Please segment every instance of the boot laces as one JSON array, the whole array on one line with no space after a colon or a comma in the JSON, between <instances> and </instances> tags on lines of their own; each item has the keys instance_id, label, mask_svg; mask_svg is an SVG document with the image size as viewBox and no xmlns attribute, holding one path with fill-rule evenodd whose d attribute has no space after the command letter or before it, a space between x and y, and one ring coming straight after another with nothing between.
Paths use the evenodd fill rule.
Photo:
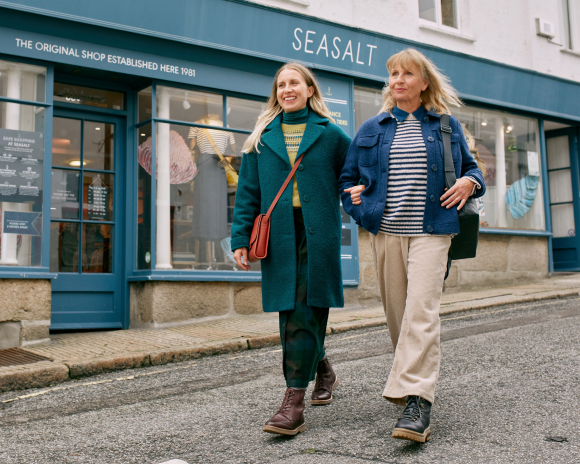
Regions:
<instances>
[{"instance_id":1,"label":"boot laces","mask_svg":"<svg viewBox=\"0 0 580 464\"><path fill-rule=\"evenodd\" d=\"M291 389L289 389L287 394L278 412L279 413L289 412L291 405L291 399L295 392Z\"/></svg>"},{"instance_id":2,"label":"boot laces","mask_svg":"<svg viewBox=\"0 0 580 464\"><path fill-rule=\"evenodd\" d=\"M410 397L405 408L402 413L400 418L409 420L415 422L421 417L422 413L419 405L421 398L417 396L412 396L414 397Z\"/></svg>"}]
</instances>

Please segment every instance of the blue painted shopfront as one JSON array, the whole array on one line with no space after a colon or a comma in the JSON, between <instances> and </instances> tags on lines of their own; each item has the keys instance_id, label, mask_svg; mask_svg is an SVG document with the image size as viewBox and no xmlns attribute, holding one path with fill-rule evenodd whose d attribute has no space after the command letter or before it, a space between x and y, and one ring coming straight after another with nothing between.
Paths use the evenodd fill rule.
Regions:
<instances>
[{"instance_id":1,"label":"blue painted shopfront","mask_svg":"<svg viewBox=\"0 0 580 464\"><path fill-rule=\"evenodd\" d=\"M217 92L224 97L263 101L269 94L272 76L282 61L299 60L317 70L326 101L335 118L349 135L354 136L354 89L357 84L381 89L386 77L385 63L390 55L411 45L427 54L449 75L463 98L472 104L486 108L506 110L539 120L540 129L544 118L571 125L580 123L580 84L573 82L389 36L340 25L239 0L168 0L161 9L155 0L142 0L137 10L133 3L108 0L93 3L64 0L48 4L42 0L0 1L0 60L34 63L47 68L47 97L44 103L27 102L46 107L45 186L51 186L51 157L53 116L108 121L123 129L117 158L115 200L118 207L110 224L115 230L114 241L112 283L98 287L102 295L109 294L120 310L109 311L111 318L79 314L75 321L66 312L88 300L88 295L65 296L74 286L84 287L73 279L85 277L49 271L50 245L50 187L44 191L42 266L0 268L0 277L35 278L50 277L54 279L55 302L64 301L60 313L53 308L55 328L103 327L128 327L129 282L142 280L259 281L259 273L173 269L165 270L156 269L156 229L151 227L149 269L139 268L135 242L138 235L136 218L139 202L136 192L138 177L136 157L141 129L149 123L154 145L157 124L172 124L195 127L190 121L167 120L155 113L156 87L165 86L185 91ZM125 110L107 110L52 103L52 87L55 80L68 79L71 84L122 92L127 100ZM345 285L358 285L358 233L354 222L344 215L342 259ZM483 233L517 234L546 236L552 247L551 215L545 142L540 154L544 178L545 230L530 231L484 228ZM148 87L152 89L152 114L150 120L138 122L138 92ZM150 205L150 222L155 225L156 209L154 200ZM150 195L155 199L156 185L152 182ZM556 254L565 248L555 241ZM151 176L155 178L155 163L153 159ZM580 213L575 205L578 223Z\"/></svg>"}]
</instances>

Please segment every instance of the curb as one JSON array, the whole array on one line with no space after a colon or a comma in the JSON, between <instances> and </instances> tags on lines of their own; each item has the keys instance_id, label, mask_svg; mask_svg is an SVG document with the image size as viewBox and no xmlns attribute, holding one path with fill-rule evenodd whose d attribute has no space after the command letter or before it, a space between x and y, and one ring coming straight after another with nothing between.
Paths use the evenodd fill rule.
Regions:
<instances>
[{"instance_id":1,"label":"curb","mask_svg":"<svg viewBox=\"0 0 580 464\"><path fill-rule=\"evenodd\" d=\"M33 364L9 367L4 372L0 372L0 393L9 391L33 388L42 388L77 378L97 375L120 370L131 369L181 362L208 356L239 352L280 345L280 336L277 334L258 337L244 338L219 342L212 342L199 347L188 347L179 349L161 350L145 353L125 353L89 361L73 360L60 363L45 361ZM441 314L448 314L503 305L562 298L579 294L578 289L546 292L540 295L525 295L489 301L452 303L460 306L455 308L442 308ZM385 317L368 319L331 324L327 329L327 334L337 334L355 330L386 326Z\"/></svg>"}]
</instances>

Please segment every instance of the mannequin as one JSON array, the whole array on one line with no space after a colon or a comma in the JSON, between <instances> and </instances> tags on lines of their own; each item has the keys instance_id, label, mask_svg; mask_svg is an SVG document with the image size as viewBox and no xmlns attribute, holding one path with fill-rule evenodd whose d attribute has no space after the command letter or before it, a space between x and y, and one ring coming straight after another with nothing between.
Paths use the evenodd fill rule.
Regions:
<instances>
[{"instance_id":1,"label":"mannequin","mask_svg":"<svg viewBox=\"0 0 580 464\"><path fill-rule=\"evenodd\" d=\"M194 215L192 223L192 231L195 238L194 252L197 264L193 266L198 269L200 265L207 270L213 270L216 262L216 243L229 235L227 224L228 190L228 183L225 169L219 155L216 152L216 147L228 163L233 160L235 156L225 156L226 151L235 151L235 140L232 132L192 127L189 133L191 151L200 173L195 180L193 189L194 203ZM211 113L195 122L216 127L223 127L223 122L218 114ZM206 260L201 264L200 258L201 241L205 241Z\"/></svg>"}]
</instances>

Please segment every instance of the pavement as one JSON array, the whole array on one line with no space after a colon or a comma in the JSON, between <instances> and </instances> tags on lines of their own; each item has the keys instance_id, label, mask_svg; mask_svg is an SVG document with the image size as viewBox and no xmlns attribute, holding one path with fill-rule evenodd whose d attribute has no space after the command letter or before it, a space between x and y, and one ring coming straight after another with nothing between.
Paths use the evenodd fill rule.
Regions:
<instances>
[{"instance_id":1,"label":"pavement","mask_svg":"<svg viewBox=\"0 0 580 464\"><path fill-rule=\"evenodd\" d=\"M52 334L50 343L23 348L27 351L46 357L46 361L0 368L0 392L46 387L70 380L119 370L141 368L191 360L207 356L252 350L280 344L277 313L264 313L256 315L239 315L205 321L177 327L161 329L133 329L117 331ZM504 305L567 297L580 294L580 274L559 274L533 283L520 283L508 287L476 288L469 291L446 290L442 296L441 315ZM327 333L331 334L386 325L382 305L367 307L353 307L342 309L331 309Z\"/></svg>"}]
</instances>

